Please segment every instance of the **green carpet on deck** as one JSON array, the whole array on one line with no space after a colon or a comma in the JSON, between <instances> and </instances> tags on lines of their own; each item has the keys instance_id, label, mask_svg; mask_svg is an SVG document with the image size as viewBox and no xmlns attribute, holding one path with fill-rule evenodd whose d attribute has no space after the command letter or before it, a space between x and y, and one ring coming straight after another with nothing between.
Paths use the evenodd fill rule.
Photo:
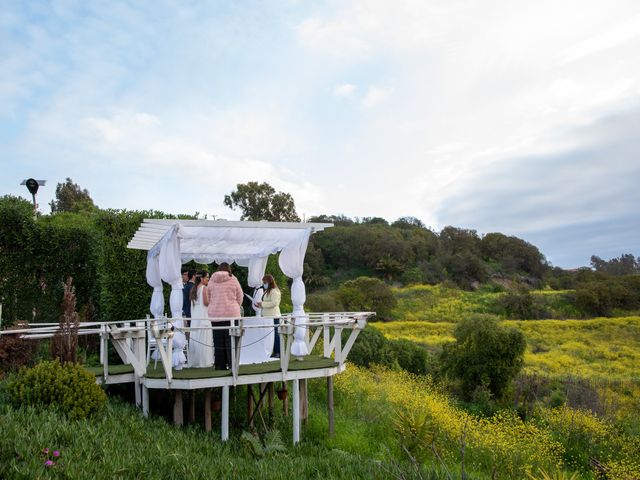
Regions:
<instances>
[{"instance_id":1,"label":"green carpet on deck","mask_svg":"<svg viewBox=\"0 0 640 480\"><path fill-rule=\"evenodd\" d=\"M203 368L185 368L181 370L173 370L172 374L174 379L195 379L225 377L231 375L231 370L217 370L213 367L207 367ZM318 355L303 356L301 360L291 359L289 363L289 370L294 371L336 367L339 364L332 359L328 359ZM280 360L257 364L241 365L239 371L239 375L246 375L272 373L280 371ZM154 360L148 365L146 376L148 378L165 378L165 373L160 361L154 369Z\"/></svg>"},{"instance_id":2,"label":"green carpet on deck","mask_svg":"<svg viewBox=\"0 0 640 480\"><path fill-rule=\"evenodd\" d=\"M126 364L128 365L124 365L108 365L108 371L109 375L113 375L133 373L134 369L132 365ZM103 376L104 369L103 366L98 366L94 367L84 367L95 376Z\"/></svg>"}]
</instances>

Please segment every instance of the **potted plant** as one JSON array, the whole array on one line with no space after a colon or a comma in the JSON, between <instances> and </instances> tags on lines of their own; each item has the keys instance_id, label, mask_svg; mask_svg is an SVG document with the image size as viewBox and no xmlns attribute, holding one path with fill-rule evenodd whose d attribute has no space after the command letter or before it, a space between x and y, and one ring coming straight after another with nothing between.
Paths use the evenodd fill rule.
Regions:
<instances>
[{"instance_id":1,"label":"potted plant","mask_svg":"<svg viewBox=\"0 0 640 480\"><path fill-rule=\"evenodd\" d=\"M284 387L277 391L277 395L279 399L279 400L283 401L286 400L287 396L287 391L286 387Z\"/></svg>"}]
</instances>

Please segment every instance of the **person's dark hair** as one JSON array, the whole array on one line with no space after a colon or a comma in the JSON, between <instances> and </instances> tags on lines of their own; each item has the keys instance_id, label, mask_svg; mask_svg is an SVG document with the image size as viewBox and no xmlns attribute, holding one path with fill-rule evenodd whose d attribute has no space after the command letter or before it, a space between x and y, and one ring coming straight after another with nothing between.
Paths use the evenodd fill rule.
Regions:
<instances>
[{"instance_id":1,"label":"person's dark hair","mask_svg":"<svg viewBox=\"0 0 640 480\"><path fill-rule=\"evenodd\" d=\"M190 282L194 277L196 275L196 271L192 269L189 269L188 272L188 278Z\"/></svg>"},{"instance_id":2,"label":"person's dark hair","mask_svg":"<svg viewBox=\"0 0 640 480\"><path fill-rule=\"evenodd\" d=\"M271 290L275 289L279 288L278 287L272 274L265 274L262 280L264 283L268 283L268 287L264 293L268 293L272 291Z\"/></svg>"},{"instance_id":3,"label":"person's dark hair","mask_svg":"<svg viewBox=\"0 0 640 480\"><path fill-rule=\"evenodd\" d=\"M217 271L224 271L228 272L228 273L231 278L232 274L231 267L228 263L224 262L223 262L218 266Z\"/></svg>"},{"instance_id":4,"label":"person's dark hair","mask_svg":"<svg viewBox=\"0 0 640 480\"><path fill-rule=\"evenodd\" d=\"M187 273L189 270L186 268L182 268L181 270L181 274Z\"/></svg>"},{"instance_id":5,"label":"person's dark hair","mask_svg":"<svg viewBox=\"0 0 640 480\"><path fill-rule=\"evenodd\" d=\"M191 289L189 293L189 298L191 302L197 302L198 288L202 281L202 277L197 275L195 277L194 284Z\"/></svg>"}]
</instances>

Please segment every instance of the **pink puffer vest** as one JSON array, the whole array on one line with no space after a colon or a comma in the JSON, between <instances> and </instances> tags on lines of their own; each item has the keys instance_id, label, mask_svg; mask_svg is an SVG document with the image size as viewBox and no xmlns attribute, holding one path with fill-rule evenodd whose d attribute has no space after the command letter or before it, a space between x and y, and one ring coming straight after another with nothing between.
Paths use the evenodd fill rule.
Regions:
<instances>
[{"instance_id":1,"label":"pink puffer vest","mask_svg":"<svg viewBox=\"0 0 640 480\"><path fill-rule=\"evenodd\" d=\"M235 276L229 276L229 272L219 271L212 274L208 287L209 302L208 309L208 316L220 318L231 317L240 317L240 308L243 298L243 291L238 280Z\"/></svg>"}]
</instances>

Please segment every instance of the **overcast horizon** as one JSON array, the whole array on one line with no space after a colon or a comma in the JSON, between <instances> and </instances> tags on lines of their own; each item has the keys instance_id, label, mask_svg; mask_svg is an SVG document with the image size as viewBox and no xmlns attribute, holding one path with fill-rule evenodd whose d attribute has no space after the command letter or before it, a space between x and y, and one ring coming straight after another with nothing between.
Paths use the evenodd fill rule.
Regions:
<instances>
[{"instance_id":1,"label":"overcast horizon","mask_svg":"<svg viewBox=\"0 0 640 480\"><path fill-rule=\"evenodd\" d=\"M294 197L299 215L342 214L351 217L379 216L391 221L413 215L438 232L446 225L517 236L537 246L553 265L569 268L589 265L591 254L607 259L630 253L640 257L640 3L632 1L400 1L356 0L313 2L94 2L66 1L3 2L0 10L0 193L30 197L21 180L31 177L49 182L39 192L40 212L47 213L57 185L68 177L87 190L100 208L150 209L237 219L240 214L223 206L223 197L239 183L262 180Z\"/></svg>"}]
</instances>

